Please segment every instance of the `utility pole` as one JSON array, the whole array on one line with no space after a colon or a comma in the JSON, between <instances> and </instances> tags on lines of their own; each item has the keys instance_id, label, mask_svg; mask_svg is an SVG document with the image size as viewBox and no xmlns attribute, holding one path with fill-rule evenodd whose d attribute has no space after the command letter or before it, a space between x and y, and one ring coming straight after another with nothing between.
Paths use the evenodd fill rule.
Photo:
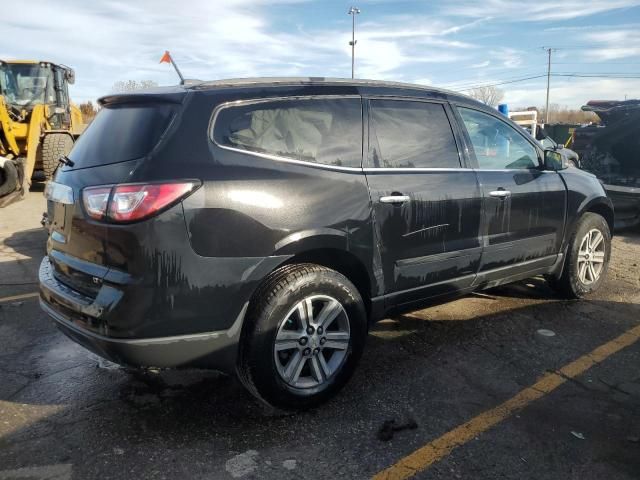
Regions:
<instances>
[{"instance_id":1,"label":"utility pole","mask_svg":"<svg viewBox=\"0 0 640 480\"><path fill-rule=\"evenodd\" d=\"M545 124L549 124L549 106L550 84L551 62L551 56L552 48L548 46L547 50L548 54L548 60L547 83L546 101L545 118Z\"/></svg>"},{"instance_id":2,"label":"utility pole","mask_svg":"<svg viewBox=\"0 0 640 480\"><path fill-rule=\"evenodd\" d=\"M352 39L349 43L351 46L352 54L352 58L351 79L356 78L354 77L355 67L355 46L356 42L355 37L355 16L360 13L360 9L352 6L347 13L352 16Z\"/></svg>"}]
</instances>

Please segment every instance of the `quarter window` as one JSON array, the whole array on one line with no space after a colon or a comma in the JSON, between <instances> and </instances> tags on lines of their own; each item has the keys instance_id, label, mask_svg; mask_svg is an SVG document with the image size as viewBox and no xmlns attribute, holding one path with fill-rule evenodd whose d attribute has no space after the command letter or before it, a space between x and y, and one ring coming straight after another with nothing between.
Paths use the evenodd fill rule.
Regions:
<instances>
[{"instance_id":1,"label":"quarter window","mask_svg":"<svg viewBox=\"0 0 640 480\"><path fill-rule=\"evenodd\" d=\"M470 138L477 161L480 169L524 169L537 168L539 164L537 149L530 143L518 132L506 123L490 115L475 110L464 108L458 108Z\"/></svg>"},{"instance_id":2,"label":"quarter window","mask_svg":"<svg viewBox=\"0 0 640 480\"><path fill-rule=\"evenodd\" d=\"M281 100L229 107L221 109L215 121L213 136L217 144L251 152L267 154L292 159L336 166L351 167L360 167L362 155L362 112L360 99L303 99Z\"/></svg>"},{"instance_id":3,"label":"quarter window","mask_svg":"<svg viewBox=\"0 0 640 480\"><path fill-rule=\"evenodd\" d=\"M370 129L371 161L374 167L393 168L453 168L460 167L460 161L453 133L443 105L432 103L398 100L371 100Z\"/></svg>"}]
</instances>

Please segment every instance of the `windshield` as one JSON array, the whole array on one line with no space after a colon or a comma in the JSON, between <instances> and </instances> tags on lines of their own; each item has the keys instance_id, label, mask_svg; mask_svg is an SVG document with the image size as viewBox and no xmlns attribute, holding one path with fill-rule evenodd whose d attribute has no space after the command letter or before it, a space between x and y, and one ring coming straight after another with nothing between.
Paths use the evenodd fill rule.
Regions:
<instances>
[{"instance_id":1,"label":"windshield","mask_svg":"<svg viewBox=\"0 0 640 480\"><path fill-rule=\"evenodd\" d=\"M6 103L19 107L29 107L39 104L51 104L55 103L55 98L53 72L51 68L35 64L2 64L0 67L0 92L4 97Z\"/></svg>"}]
</instances>

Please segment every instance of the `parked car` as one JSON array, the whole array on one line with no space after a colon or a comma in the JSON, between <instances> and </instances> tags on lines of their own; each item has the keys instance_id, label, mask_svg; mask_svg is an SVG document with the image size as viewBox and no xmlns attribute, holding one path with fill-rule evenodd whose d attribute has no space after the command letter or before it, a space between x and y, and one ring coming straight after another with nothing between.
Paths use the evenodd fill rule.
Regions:
<instances>
[{"instance_id":1,"label":"parked car","mask_svg":"<svg viewBox=\"0 0 640 480\"><path fill-rule=\"evenodd\" d=\"M335 394L350 378L362 353L369 326L384 316L536 275L546 275L563 294L576 299L600 287L609 261L613 209L601 185L592 174L566 167L557 151L544 151L535 140L498 112L464 96L433 88L386 82L318 79L247 79L212 82L102 97L101 110L47 187L49 239L39 274L42 307L66 335L97 354L123 365L165 367L200 366L237 374L250 391L269 405L288 410L310 408Z\"/></svg>"},{"instance_id":2,"label":"parked car","mask_svg":"<svg viewBox=\"0 0 640 480\"><path fill-rule=\"evenodd\" d=\"M581 109L597 113L603 124L585 126L574 131L573 147L581 156L581 168L596 174L603 184L614 205L616 213L616 228L637 227L640 223L640 100L629 100L625 101L590 101Z\"/></svg>"}]
</instances>

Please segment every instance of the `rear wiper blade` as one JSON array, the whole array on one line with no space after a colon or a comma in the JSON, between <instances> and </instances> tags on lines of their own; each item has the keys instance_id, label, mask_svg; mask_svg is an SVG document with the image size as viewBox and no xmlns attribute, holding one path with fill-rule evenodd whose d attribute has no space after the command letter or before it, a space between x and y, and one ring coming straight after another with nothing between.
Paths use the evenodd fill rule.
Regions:
<instances>
[{"instance_id":1,"label":"rear wiper blade","mask_svg":"<svg viewBox=\"0 0 640 480\"><path fill-rule=\"evenodd\" d=\"M76 163L65 155L62 155L59 159L59 163L61 163L66 166L71 167L73 167L75 164Z\"/></svg>"}]
</instances>

